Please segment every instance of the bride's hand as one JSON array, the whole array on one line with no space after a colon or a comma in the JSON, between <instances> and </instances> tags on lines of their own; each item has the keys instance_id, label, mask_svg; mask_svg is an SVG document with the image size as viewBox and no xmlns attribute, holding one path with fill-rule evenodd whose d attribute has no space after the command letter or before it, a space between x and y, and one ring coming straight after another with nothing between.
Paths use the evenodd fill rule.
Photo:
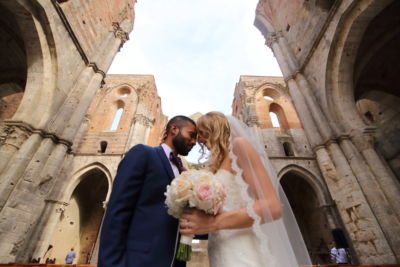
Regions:
<instances>
[{"instance_id":1,"label":"bride's hand","mask_svg":"<svg viewBox=\"0 0 400 267\"><path fill-rule=\"evenodd\" d=\"M181 219L180 226L180 233L184 235L197 235L206 234L218 230L216 222L216 217L212 215L209 215L197 209L184 209L184 210L180 218Z\"/></svg>"}]
</instances>

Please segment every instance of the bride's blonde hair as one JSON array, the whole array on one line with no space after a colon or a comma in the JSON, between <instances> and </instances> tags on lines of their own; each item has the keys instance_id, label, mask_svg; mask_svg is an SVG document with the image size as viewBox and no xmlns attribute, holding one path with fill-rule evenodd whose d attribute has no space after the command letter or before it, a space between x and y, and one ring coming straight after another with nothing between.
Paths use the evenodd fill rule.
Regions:
<instances>
[{"instance_id":1,"label":"bride's blonde hair","mask_svg":"<svg viewBox=\"0 0 400 267\"><path fill-rule=\"evenodd\" d=\"M200 117L197 121L197 127L203 131L205 135L209 135L206 140L206 144L211 153L211 157L208 166L213 173L217 171L225 158L228 154L229 150L229 140L231 131L228 120L223 113L217 112L210 112ZM205 149L202 147L203 153Z\"/></svg>"}]
</instances>

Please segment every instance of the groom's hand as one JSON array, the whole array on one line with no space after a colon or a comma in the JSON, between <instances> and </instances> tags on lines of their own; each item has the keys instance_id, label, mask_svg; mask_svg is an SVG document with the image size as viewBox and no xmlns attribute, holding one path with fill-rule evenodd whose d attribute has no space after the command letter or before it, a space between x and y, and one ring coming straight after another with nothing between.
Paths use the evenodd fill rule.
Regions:
<instances>
[{"instance_id":1,"label":"groom's hand","mask_svg":"<svg viewBox=\"0 0 400 267\"><path fill-rule=\"evenodd\" d=\"M184 209L184 210L180 218L181 219L180 226L180 233L184 235L197 235L206 234L218 230L216 223L216 217L205 213L197 209Z\"/></svg>"}]
</instances>

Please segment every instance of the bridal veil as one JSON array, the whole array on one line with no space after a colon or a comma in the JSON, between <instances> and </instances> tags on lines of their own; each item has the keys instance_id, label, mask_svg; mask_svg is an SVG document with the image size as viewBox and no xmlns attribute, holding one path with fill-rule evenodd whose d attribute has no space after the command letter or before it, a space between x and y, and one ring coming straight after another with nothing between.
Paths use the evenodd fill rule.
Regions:
<instances>
[{"instance_id":1,"label":"bridal veil","mask_svg":"<svg viewBox=\"0 0 400 267\"><path fill-rule=\"evenodd\" d=\"M257 133L235 117L230 116L226 116L229 122L231 130L230 141L230 156L232 160L232 167L236 174L237 183L241 186L242 197L246 200L247 204L246 208L249 215L254 221L252 228L261 245L262 256L269 266L286 267L292 267L304 265L312 265L300 231L288 201L278 180L277 176ZM266 201L271 193L277 195L280 202L280 216L276 218L276 212L271 209L271 205ZM244 148L237 144L236 140L240 139L249 141L244 143L251 147ZM255 149L260 158L258 159L248 153L249 149Z\"/></svg>"}]
</instances>

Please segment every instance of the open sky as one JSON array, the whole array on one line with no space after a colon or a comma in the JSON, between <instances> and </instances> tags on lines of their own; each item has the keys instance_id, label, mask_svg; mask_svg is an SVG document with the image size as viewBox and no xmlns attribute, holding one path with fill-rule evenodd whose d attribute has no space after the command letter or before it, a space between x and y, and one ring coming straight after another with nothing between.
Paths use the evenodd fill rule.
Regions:
<instances>
[{"instance_id":1,"label":"open sky","mask_svg":"<svg viewBox=\"0 0 400 267\"><path fill-rule=\"evenodd\" d=\"M135 8L136 16L134 28L129 40L117 55L108 73L113 74L150 74L154 75L158 92L162 100L163 113L170 118L176 115L185 115L189 116L197 112L220 111L226 114L231 114L231 106L235 86L241 75L282 76L279 67L271 51L265 44L265 39L254 25L255 11L258 0L139 0ZM189 162L198 163L199 152L200 148L197 144L186 158Z\"/></svg>"},{"instance_id":2,"label":"open sky","mask_svg":"<svg viewBox=\"0 0 400 267\"><path fill-rule=\"evenodd\" d=\"M190 115L196 112L204 113L214 110L220 111L226 114L231 114L231 106L235 85L239 80L240 75L259 75L282 76L271 50L265 45L265 39L254 25L255 11L258 0L139 0L135 8L136 16L134 29L130 35L130 39L117 55L109 71L110 74L151 74L155 76L158 92L161 97L163 113L170 117L178 114Z\"/></svg>"}]
</instances>

